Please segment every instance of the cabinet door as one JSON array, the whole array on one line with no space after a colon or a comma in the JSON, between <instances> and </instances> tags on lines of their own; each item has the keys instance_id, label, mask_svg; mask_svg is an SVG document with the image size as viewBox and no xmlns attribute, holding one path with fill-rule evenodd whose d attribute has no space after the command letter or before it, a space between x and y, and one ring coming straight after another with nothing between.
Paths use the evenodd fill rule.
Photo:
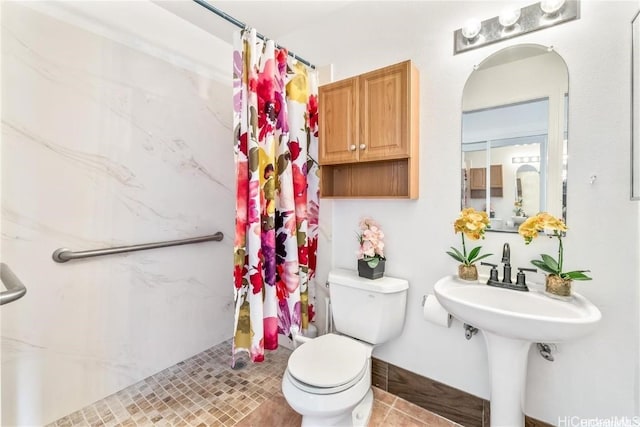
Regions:
<instances>
[{"instance_id":1,"label":"cabinet door","mask_svg":"<svg viewBox=\"0 0 640 427\"><path fill-rule=\"evenodd\" d=\"M470 198L485 198L486 196L487 179L486 168L471 168L469 171L469 180ZM503 188L502 165L490 165L490 172L491 173L490 180L490 193L491 197L503 197Z\"/></svg>"},{"instance_id":2,"label":"cabinet door","mask_svg":"<svg viewBox=\"0 0 640 427\"><path fill-rule=\"evenodd\" d=\"M491 173L490 179L491 181L490 186L492 189L497 188L502 189L503 185L502 169L502 165L500 164L496 164L498 165L491 165L490 173Z\"/></svg>"},{"instance_id":3,"label":"cabinet door","mask_svg":"<svg viewBox=\"0 0 640 427\"><path fill-rule=\"evenodd\" d=\"M469 175L470 175L469 180L470 178L469 188L472 190L486 190L486 168L471 168Z\"/></svg>"},{"instance_id":4,"label":"cabinet door","mask_svg":"<svg viewBox=\"0 0 640 427\"><path fill-rule=\"evenodd\" d=\"M337 164L357 161L357 149L356 142L358 125L357 88L358 78L351 78L319 87L319 105L320 109L319 116L319 160L320 164Z\"/></svg>"},{"instance_id":5,"label":"cabinet door","mask_svg":"<svg viewBox=\"0 0 640 427\"><path fill-rule=\"evenodd\" d=\"M411 120L409 109L411 93L409 89L411 76L410 62L405 62L361 75L360 76L360 121L359 138L357 142L360 161L386 160L396 158L405 158L409 156L410 119Z\"/></svg>"}]
</instances>

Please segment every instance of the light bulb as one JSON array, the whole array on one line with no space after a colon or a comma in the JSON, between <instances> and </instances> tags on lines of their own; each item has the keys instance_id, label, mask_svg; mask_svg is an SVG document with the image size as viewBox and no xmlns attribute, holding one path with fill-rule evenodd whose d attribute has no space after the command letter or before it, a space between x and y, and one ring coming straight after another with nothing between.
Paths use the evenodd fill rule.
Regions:
<instances>
[{"instance_id":1,"label":"light bulb","mask_svg":"<svg viewBox=\"0 0 640 427\"><path fill-rule=\"evenodd\" d=\"M506 28L510 27L517 23L520 17L521 13L521 9L516 7L508 7L503 9L498 18L501 25Z\"/></svg>"},{"instance_id":2,"label":"light bulb","mask_svg":"<svg viewBox=\"0 0 640 427\"><path fill-rule=\"evenodd\" d=\"M548 15L552 15L558 12L565 4L565 0L541 0L540 5L541 9L544 13Z\"/></svg>"},{"instance_id":3,"label":"light bulb","mask_svg":"<svg viewBox=\"0 0 640 427\"><path fill-rule=\"evenodd\" d=\"M481 22L477 19L474 18L467 21L461 30L462 34L466 39L471 40L475 38L480 32L481 26Z\"/></svg>"}]
</instances>

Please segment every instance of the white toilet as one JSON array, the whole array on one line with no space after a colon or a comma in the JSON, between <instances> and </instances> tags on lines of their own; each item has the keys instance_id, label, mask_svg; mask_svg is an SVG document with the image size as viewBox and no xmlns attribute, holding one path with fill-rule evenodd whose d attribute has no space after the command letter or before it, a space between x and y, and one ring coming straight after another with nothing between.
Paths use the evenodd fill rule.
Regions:
<instances>
[{"instance_id":1,"label":"white toilet","mask_svg":"<svg viewBox=\"0 0 640 427\"><path fill-rule=\"evenodd\" d=\"M340 335L331 333L307 341L291 353L282 383L283 395L291 407L302 416L302 426L366 426L371 412L374 397L371 388L371 356L373 347L398 336L404 324L408 284L406 280L388 277L372 280L360 278L355 271L338 269L331 271L328 278L335 329Z\"/></svg>"}]
</instances>

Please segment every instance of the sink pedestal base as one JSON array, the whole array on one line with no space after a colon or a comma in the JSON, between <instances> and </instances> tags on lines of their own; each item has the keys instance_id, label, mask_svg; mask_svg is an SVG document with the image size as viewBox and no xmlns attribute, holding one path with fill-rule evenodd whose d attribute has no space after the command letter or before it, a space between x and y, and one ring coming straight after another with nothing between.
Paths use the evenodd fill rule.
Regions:
<instances>
[{"instance_id":1,"label":"sink pedestal base","mask_svg":"<svg viewBox=\"0 0 640 427\"><path fill-rule=\"evenodd\" d=\"M491 386L490 406L492 427L524 427L524 398L526 387L527 360L531 343L561 343L584 336L593 331L601 318L601 312L586 299L575 292L571 301L556 301L537 291L519 292L478 283L464 283L455 276L445 276L434 285L434 293L444 309L459 320L480 330L484 335L488 356Z\"/></svg>"},{"instance_id":2,"label":"sink pedestal base","mask_svg":"<svg viewBox=\"0 0 640 427\"><path fill-rule=\"evenodd\" d=\"M523 409L525 392L528 355L531 342L515 339L507 338L482 330L488 354L489 368L491 385L490 408L490 427L524 427L524 413Z\"/></svg>"}]
</instances>

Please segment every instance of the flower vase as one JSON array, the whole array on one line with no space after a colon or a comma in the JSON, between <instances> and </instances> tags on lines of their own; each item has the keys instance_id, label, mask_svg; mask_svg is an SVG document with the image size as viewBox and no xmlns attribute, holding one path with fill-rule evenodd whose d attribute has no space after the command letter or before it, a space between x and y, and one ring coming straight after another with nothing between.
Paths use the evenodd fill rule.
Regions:
<instances>
[{"instance_id":1,"label":"flower vase","mask_svg":"<svg viewBox=\"0 0 640 427\"><path fill-rule=\"evenodd\" d=\"M554 274L549 274L551 275L547 275L545 283L545 293L549 296L553 298L560 299L569 299L571 296L571 289L572 279L564 279L559 276Z\"/></svg>"},{"instance_id":2,"label":"flower vase","mask_svg":"<svg viewBox=\"0 0 640 427\"><path fill-rule=\"evenodd\" d=\"M475 264L468 265L460 264L458 268L458 277L463 280L468 281L478 281L478 273L477 268Z\"/></svg>"},{"instance_id":3,"label":"flower vase","mask_svg":"<svg viewBox=\"0 0 640 427\"><path fill-rule=\"evenodd\" d=\"M385 259L379 259L379 261L375 268L371 268L368 263L368 262L363 259L358 259L358 275L361 277L374 280L383 277L385 268Z\"/></svg>"}]
</instances>

